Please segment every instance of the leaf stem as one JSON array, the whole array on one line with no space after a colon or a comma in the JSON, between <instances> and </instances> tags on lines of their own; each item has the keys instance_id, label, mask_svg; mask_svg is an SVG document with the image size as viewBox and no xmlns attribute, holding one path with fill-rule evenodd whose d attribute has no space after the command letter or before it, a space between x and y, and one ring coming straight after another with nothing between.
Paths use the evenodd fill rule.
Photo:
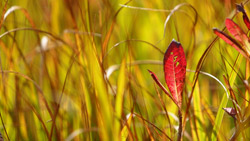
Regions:
<instances>
[{"instance_id":1,"label":"leaf stem","mask_svg":"<svg viewBox=\"0 0 250 141\"><path fill-rule=\"evenodd\" d=\"M181 141L182 133L182 113L180 107L178 110L179 122L178 135L177 141Z\"/></svg>"}]
</instances>

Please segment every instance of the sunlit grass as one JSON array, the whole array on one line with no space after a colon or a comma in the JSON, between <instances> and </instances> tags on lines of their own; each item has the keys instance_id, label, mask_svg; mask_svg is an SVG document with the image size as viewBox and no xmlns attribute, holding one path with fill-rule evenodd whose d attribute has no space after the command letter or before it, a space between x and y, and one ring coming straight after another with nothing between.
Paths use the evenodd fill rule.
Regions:
<instances>
[{"instance_id":1,"label":"sunlit grass","mask_svg":"<svg viewBox=\"0 0 250 141\"><path fill-rule=\"evenodd\" d=\"M242 14L235 11L235 3L247 2L238 0L220 1L210 1L188 0L171 1L157 0L153 1L95 0L84 1L80 0L55 0L51 1L45 0L34 1L30 0L0 1L1 13L0 32L0 111L1 115L0 132L5 140L127 140L176 140L178 123L178 108L155 84L148 72L148 68L156 74L161 82L165 82L162 62L164 53L173 38L182 43L187 59L187 72L183 97L182 110L184 126L183 131L183 140L209 140L213 139L228 140L236 131L235 120L224 112L222 108L235 106L233 100L237 101L241 115L237 115L242 119L249 121L250 112L249 107L249 78L250 74L249 61L242 56L233 48L217 37L211 28L216 27L222 31L225 27L225 18L232 18L244 31L248 32L242 19ZM249 123L243 128L236 128L243 131L237 139L249 140ZM249 16L249 4L245 3L245 9ZM226 87L229 97L222 86L217 79Z\"/></svg>"}]
</instances>

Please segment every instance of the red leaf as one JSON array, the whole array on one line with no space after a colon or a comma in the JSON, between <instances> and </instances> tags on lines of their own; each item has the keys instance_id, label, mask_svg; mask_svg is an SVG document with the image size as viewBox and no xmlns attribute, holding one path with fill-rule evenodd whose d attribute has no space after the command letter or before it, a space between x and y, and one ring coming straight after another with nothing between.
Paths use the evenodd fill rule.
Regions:
<instances>
[{"instance_id":1,"label":"red leaf","mask_svg":"<svg viewBox=\"0 0 250 141\"><path fill-rule=\"evenodd\" d=\"M225 22L225 24L228 30L235 38L237 40L240 42L241 42L242 45L246 45L246 42L248 42L248 38L247 36L241 28L234 22L230 19L227 18Z\"/></svg>"},{"instance_id":2,"label":"red leaf","mask_svg":"<svg viewBox=\"0 0 250 141\"><path fill-rule=\"evenodd\" d=\"M236 4L236 7L239 12L242 12L243 16L243 18L244 22L249 30L250 30L250 22L248 17L246 13L243 5L241 4Z\"/></svg>"},{"instance_id":3,"label":"red leaf","mask_svg":"<svg viewBox=\"0 0 250 141\"><path fill-rule=\"evenodd\" d=\"M177 103L172 97L166 89L161 83L157 77L152 71L148 70L154 80L159 87L175 102L176 105Z\"/></svg>"},{"instance_id":4,"label":"red leaf","mask_svg":"<svg viewBox=\"0 0 250 141\"><path fill-rule=\"evenodd\" d=\"M227 43L233 47L240 53L245 57L247 58L247 56L244 49L240 46L242 45L237 44L239 43L237 42L232 38L223 32L216 28L213 29L213 30L216 35L222 39Z\"/></svg>"},{"instance_id":5,"label":"red leaf","mask_svg":"<svg viewBox=\"0 0 250 141\"><path fill-rule=\"evenodd\" d=\"M184 85L186 70L186 63L185 54L183 48L180 43L173 40L169 46L164 56L164 65L165 79L169 89L172 95L174 100L177 101L177 105L180 109L181 108L182 100L182 94Z\"/></svg>"}]
</instances>

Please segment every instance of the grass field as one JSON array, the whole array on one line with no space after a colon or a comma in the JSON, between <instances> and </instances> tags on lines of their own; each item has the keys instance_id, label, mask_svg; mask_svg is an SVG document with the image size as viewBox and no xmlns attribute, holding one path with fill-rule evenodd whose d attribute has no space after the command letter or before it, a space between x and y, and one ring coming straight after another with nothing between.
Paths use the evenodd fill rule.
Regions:
<instances>
[{"instance_id":1,"label":"grass field","mask_svg":"<svg viewBox=\"0 0 250 141\"><path fill-rule=\"evenodd\" d=\"M236 3L245 5L246 14L250 16L250 5L249 1L233 0L133 0L129 1L125 0L1 0L0 5L0 103L0 132L5 140L28 140L32 141L59 140L104 140L176 140L178 126L178 108L171 100L155 83L147 70L153 71L165 86L163 63L164 53L172 39L179 41L183 46L187 62L187 69L181 110L183 117L183 125L182 140L227 140L231 139L250 140L250 108L249 104L250 94L250 59L242 55L234 48L218 37L213 32L214 26L233 37L225 27L225 18L230 18L241 27L243 31L249 35L249 31L242 18L242 13L236 11ZM236 112L235 118L229 115L221 108L235 108Z\"/></svg>"}]
</instances>

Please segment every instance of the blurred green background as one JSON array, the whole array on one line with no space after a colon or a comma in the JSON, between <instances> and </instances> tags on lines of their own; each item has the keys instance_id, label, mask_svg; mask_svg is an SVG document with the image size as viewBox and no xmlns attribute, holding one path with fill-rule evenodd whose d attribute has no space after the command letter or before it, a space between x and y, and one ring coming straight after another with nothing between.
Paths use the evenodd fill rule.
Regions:
<instances>
[{"instance_id":1,"label":"blurred green background","mask_svg":"<svg viewBox=\"0 0 250 141\"><path fill-rule=\"evenodd\" d=\"M225 91L221 85L210 76L200 74L194 91L191 106L187 109L188 98L191 94L194 84L195 72L201 57L205 57L201 70L214 76L226 86L223 76L227 77L234 92L239 105L244 115L248 115L247 109L249 96L249 92L242 81L249 78L249 65L245 58L239 57L237 51L220 39L215 41L216 37L211 28L216 27L222 30L225 26L224 22L226 18L232 18L247 33L247 29L244 24L241 13L236 13L235 3L245 3L245 9L248 15L249 7L248 1L232 0L145 0L141 1L137 0L126 1L122 0L11 0L0 2L1 11L0 50L1 73L0 78L0 106L1 118L0 131L5 140L141 140L162 140L175 139L178 125L176 105L157 87L147 70L149 69L155 73L163 84L165 84L163 69L161 64L164 53L172 39L179 41L184 48L187 61L187 67L186 82L183 97L183 115L188 111L183 137L183 140L211 140L212 135L221 140L228 140L234 132L235 126L233 118L227 115L221 116L222 123L215 120L218 112L222 113L220 106ZM225 102L225 107L233 107L232 101L229 97ZM210 47L207 56L202 56L205 50ZM249 135L243 134L240 138L249 139ZM216 125L220 126L219 130L214 130Z\"/></svg>"}]
</instances>

